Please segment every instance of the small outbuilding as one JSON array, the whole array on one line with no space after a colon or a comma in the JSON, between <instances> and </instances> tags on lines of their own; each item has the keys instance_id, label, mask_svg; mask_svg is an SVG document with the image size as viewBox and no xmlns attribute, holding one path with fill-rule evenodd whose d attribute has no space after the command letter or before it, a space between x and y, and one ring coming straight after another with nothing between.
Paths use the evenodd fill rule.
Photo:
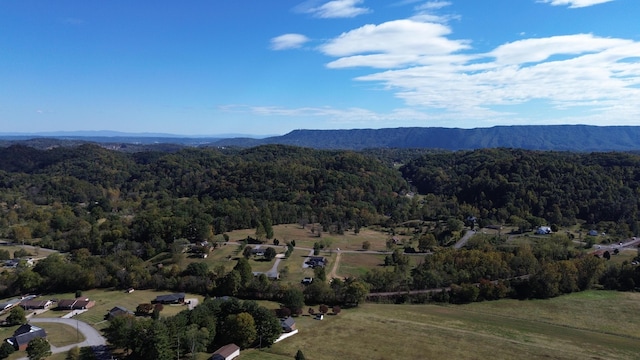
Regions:
<instances>
[{"instance_id":1,"label":"small outbuilding","mask_svg":"<svg viewBox=\"0 0 640 360\"><path fill-rule=\"evenodd\" d=\"M296 326L295 321L290 315L289 317L283 318L281 319L281 323L282 331L285 332L291 332L295 330L296 330Z\"/></svg>"},{"instance_id":2,"label":"small outbuilding","mask_svg":"<svg viewBox=\"0 0 640 360\"><path fill-rule=\"evenodd\" d=\"M210 359L211 360L232 360L240 355L240 347L235 344L231 343L224 346L215 351Z\"/></svg>"},{"instance_id":3,"label":"small outbuilding","mask_svg":"<svg viewBox=\"0 0 640 360\"><path fill-rule=\"evenodd\" d=\"M135 314L131 311L125 308L120 306L117 306L108 311L104 318L108 320L118 316L129 315L133 315Z\"/></svg>"},{"instance_id":4,"label":"small outbuilding","mask_svg":"<svg viewBox=\"0 0 640 360\"><path fill-rule=\"evenodd\" d=\"M153 303L168 304L183 304L185 300L185 293L173 293L175 294L161 295L157 296L152 302Z\"/></svg>"}]
</instances>

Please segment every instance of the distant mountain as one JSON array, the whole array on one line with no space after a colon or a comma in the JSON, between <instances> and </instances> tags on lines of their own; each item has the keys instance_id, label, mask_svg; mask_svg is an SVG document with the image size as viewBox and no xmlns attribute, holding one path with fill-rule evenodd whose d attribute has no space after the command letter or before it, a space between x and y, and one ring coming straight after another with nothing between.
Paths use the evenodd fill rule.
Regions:
<instances>
[{"instance_id":1,"label":"distant mountain","mask_svg":"<svg viewBox=\"0 0 640 360\"><path fill-rule=\"evenodd\" d=\"M111 149L134 152L148 150L150 146L158 150L174 151L182 147L233 147L246 148L270 144L278 144L321 149L333 149L356 150L380 148L460 150L468 150L486 148L516 148L534 150L579 151L640 151L640 126L540 125L541 126L499 126L488 128L462 129L458 128L427 127L337 130L296 130L281 136L274 136L263 138L230 134L217 137L191 137L166 134L135 134L104 131L90 132L69 132L29 134L0 134L0 147L18 143L37 148L50 148L60 146L75 146L81 143L94 142Z\"/></svg>"},{"instance_id":2,"label":"distant mountain","mask_svg":"<svg viewBox=\"0 0 640 360\"><path fill-rule=\"evenodd\" d=\"M625 151L640 150L640 126L606 126L568 125L503 126L469 129L432 127L422 128L355 129L349 130L295 130L285 135L260 139L223 139L212 144L216 146L230 146L249 147L267 144L281 144L322 149L341 149L360 150L368 148L425 148L449 150L465 150L500 147L539 150L578 151Z\"/></svg>"}]
</instances>

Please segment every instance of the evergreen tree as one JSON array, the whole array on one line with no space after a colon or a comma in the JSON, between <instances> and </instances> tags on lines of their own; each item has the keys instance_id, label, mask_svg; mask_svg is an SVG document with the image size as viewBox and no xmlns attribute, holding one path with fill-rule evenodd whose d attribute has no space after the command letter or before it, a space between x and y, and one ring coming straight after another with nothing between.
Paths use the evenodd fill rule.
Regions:
<instances>
[{"instance_id":1,"label":"evergreen tree","mask_svg":"<svg viewBox=\"0 0 640 360\"><path fill-rule=\"evenodd\" d=\"M294 359L297 360L305 360L305 357L301 350L298 350L296 354Z\"/></svg>"},{"instance_id":2,"label":"evergreen tree","mask_svg":"<svg viewBox=\"0 0 640 360\"><path fill-rule=\"evenodd\" d=\"M239 257L237 263L234 267L233 270L238 272L240 275L242 281L242 285L245 286L254 278L253 273L251 269L251 267L247 259L243 257Z\"/></svg>"},{"instance_id":3,"label":"evergreen tree","mask_svg":"<svg viewBox=\"0 0 640 360\"><path fill-rule=\"evenodd\" d=\"M255 232L255 235L258 240L261 241L266 237L267 233L265 228L262 222L261 221L259 222Z\"/></svg>"}]
</instances>

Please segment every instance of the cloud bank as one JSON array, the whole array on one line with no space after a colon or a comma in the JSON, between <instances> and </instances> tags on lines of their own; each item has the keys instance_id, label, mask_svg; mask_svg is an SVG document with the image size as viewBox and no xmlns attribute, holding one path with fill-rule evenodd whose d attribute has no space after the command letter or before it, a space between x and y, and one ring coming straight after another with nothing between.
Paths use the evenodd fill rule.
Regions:
<instances>
[{"instance_id":1,"label":"cloud bank","mask_svg":"<svg viewBox=\"0 0 640 360\"><path fill-rule=\"evenodd\" d=\"M615 0L541 0L538 2L546 3L550 4L554 6L563 6L567 5L571 8L580 8L592 6L614 1Z\"/></svg>"}]
</instances>

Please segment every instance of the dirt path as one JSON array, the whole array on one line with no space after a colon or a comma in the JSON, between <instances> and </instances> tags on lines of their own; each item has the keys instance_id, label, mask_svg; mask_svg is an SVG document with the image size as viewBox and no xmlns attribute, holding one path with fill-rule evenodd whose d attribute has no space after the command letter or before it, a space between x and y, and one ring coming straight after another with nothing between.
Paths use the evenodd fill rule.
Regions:
<instances>
[{"instance_id":1,"label":"dirt path","mask_svg":"<svg viewBox=\"0 0 640 360\"><path fill-rule=\"evenodd\" d=\"M339 277L336 273L338 268L342 252L341 251L337 251L336 255L337 254L333 264L332 268L330 272L327 276L328 279L338 278L343 279L343 277Z\"/></svg>"}]
</instances>

